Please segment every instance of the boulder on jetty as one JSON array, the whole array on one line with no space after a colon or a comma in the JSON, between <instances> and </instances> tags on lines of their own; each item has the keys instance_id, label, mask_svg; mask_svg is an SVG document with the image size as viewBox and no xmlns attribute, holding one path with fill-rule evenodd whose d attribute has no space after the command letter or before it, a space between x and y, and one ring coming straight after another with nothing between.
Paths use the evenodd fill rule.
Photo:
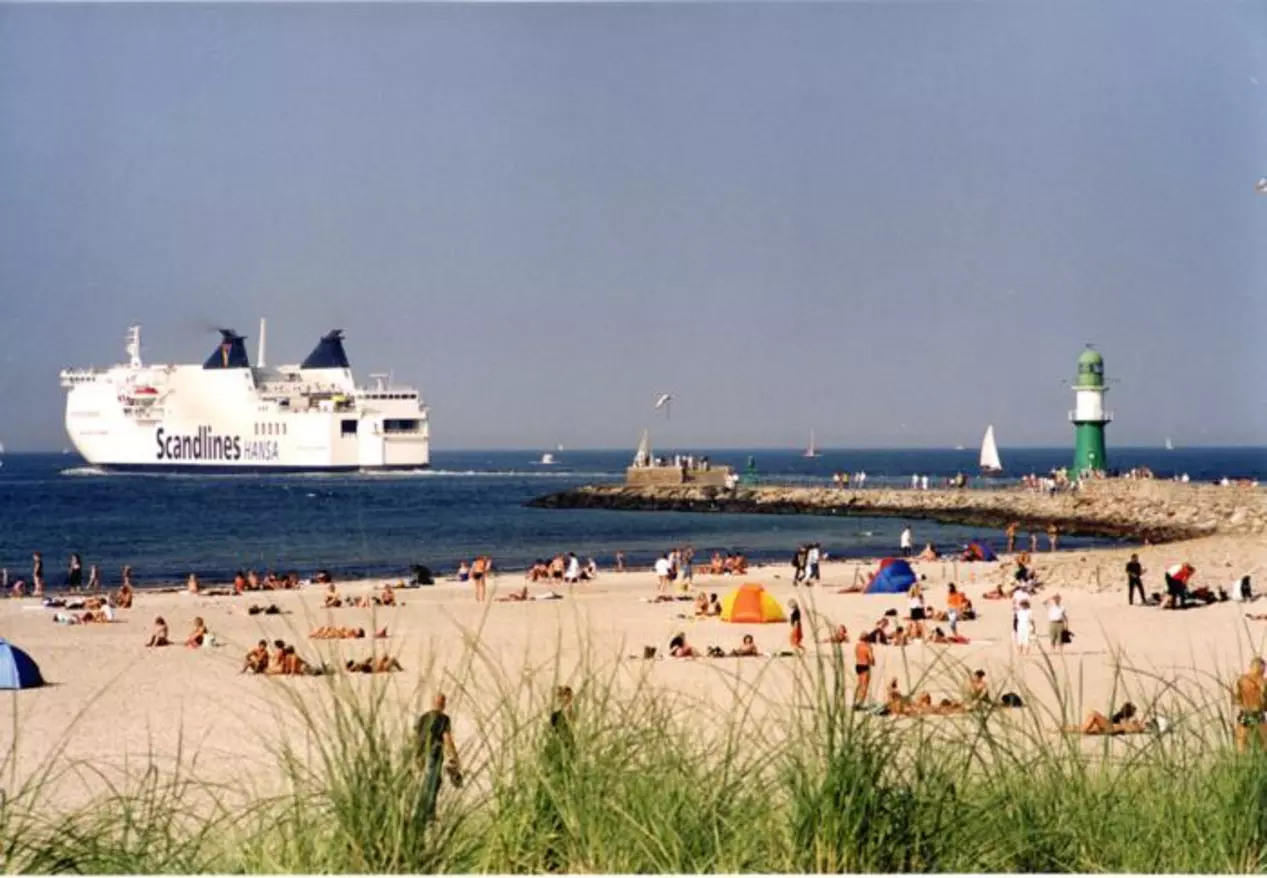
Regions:
<instances>
[{"instance_id":1,"label":"boulder on jetty","mask_svg":"<svg viewBox=\"0 0 1267 878\"><path fill-rule=\"evenodd\" d=\"M1062 534L1124 538L1162 542L1220 534L1261 535L1267 530L1267 494L1262 489L1243 486L1200 485L1158 481L1113 479L1085 483L1079 490L1047 495L1019 488L992 490L950 489L925 491L764 486L729 489L709 486L585 486L533 499L526 505L539 508L596 509L909 518L1003 529L1013 521L1028 529L1056 526Z\"/></svg>"}]
</instances>

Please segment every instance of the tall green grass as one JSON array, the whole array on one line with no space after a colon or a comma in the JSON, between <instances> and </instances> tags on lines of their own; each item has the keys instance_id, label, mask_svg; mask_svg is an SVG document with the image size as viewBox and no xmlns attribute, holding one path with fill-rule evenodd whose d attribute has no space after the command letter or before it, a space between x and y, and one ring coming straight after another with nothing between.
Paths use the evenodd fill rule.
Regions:
<instances>
[{"instance_id":1,"label":"tall green grass","mask_svg":"<svg viewBox=\"0 0 1267 878\"><path fill-rule=\"evenodd\" d=\"M20 784L10 764L0 802L0 868L24 872L618 872L1238 872L1267 869L1267 755L1232 753L1229 730L1212 719L1220 705L1183 701L1167 681L1122 673L1123 696L1152 707L1141 687L1150 684L1177 728L1171 734L1089 742L1052 733L1051 728L1076 719L1077 695L1048 664L1056 699L1029 698L1029 708L950 718L908 719L855 715L849 708L853 684L839 652L801 661L779 704L764 703L762 679L745 681L728 662L700 666L733 696L724 711L691 702L654 686L646 673L631 687L622 670L585 661L564 680L558 663L529 680L504 674L473 638L469 660L459 676L441 682L429 668L416 704L404 710L388 679L365 688L338 674L325 681L318 695L299 698L285 680L274 683L302 735L280 736L275 756L286 789L243 805L241 795L195 778L189 757L162 771L156 760L126 781L98 778L107 791L82 808L59 808L56 790L77 767L55 759ZM411 743L410 727L432 685L447 690L461 720L456 729L469 782L459 791L446 784L435 824L421 818L422 772ZM550 692L561 681L577 689L573 747L560 746L549 726ZM957 683L964 669L947 665L928 672Z\"/></svg>"}]
</instances>

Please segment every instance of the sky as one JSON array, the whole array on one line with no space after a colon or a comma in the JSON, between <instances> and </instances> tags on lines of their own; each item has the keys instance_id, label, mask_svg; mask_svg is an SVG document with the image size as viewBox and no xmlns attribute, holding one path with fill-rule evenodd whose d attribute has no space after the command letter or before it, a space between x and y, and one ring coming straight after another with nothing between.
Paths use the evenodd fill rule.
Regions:
<instances>
[{"instance_id":1,"label":"sky","mask_svg":"<svg viewBox=\"0 0 1267 878\"><path fill-rule=\"evenodd\" d=\"M259 318L267 317L269 361L298 362L327 329L342 327L357 375L386 370L425 393L435 448L634 448L644 426L679 447L801 447L814 429L819 447L972 447L992 422L1001 446L1072 444L1070 383L1083 345L1094 342L1107 361L1110 445L1267 445L1264 319L1267 315L1267 200L1253 186L1267 171L1267 3L1106 0L934 2L558 4L0 5L0 441L12 452L65 446L60 368L122 362L125 327L141 322L148 361L202 362L225 324L255 339ZM663 392L675 394L670 421L651 409Z\"/></svg>"}]
</instances>

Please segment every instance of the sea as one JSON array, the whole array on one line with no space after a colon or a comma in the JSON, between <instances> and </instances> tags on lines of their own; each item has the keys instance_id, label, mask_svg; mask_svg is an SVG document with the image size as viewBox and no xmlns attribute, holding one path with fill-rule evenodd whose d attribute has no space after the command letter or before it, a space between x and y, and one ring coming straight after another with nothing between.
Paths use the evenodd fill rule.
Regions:
<instances>
[{"instance_id":1,"label":"sea","mask_svg":"<svg viewBox=\"0 0 1267 878\"><path fill-rule=\"evenodd\" d=\"M667 547L688 544L705 557L715 550L744 552L753 561L787 561L799 543L817 540L830 557L876 558L896 551L903 519L534 509L523 504L537 496L586 483L619 483L632 454L622 451L554 451L555 464L542 464L540 451L436 451L431 470L400 474L256 475L131 475L103 473L70 454L8 454L0 458L0 563L12 578L29 577L32 551L43 552L49 585L58 585L71 552L80 553L85 566L99 565L106 585L117 584L122 565L132 565L140 586L179 585L191 572L210 582L227 581L239 569L311 572L324 568L338 577L406 577L412 564L425 564L439 576L451 574L461 560L489 553L500 570L518 569L568 550L607 568L621 550L630 566L648 566ZM824 450L814 459L796 451L764 449L685 452L745 471L751 460L760 484L830 485L832 472L867 472L866 488L909 487L911 474L927 474L931 483L976 470L977 450ZM1223 476L1267 479L1267 448L1109 449L1114 468L1146 466L1162 479L1185 473L1194 481L1215 481ZM1070 463L1070 448L1001 450L1009 476L1045 472ZM1002 535L968 527L911 521L917 546L929 541L946 550L978 538L1000 541ZM1105 540L1069 538L1061 544L1072 547L1110 544ZM999 486L1009 479L972 480L975 487Z\"/></svg>"}]
</instances>

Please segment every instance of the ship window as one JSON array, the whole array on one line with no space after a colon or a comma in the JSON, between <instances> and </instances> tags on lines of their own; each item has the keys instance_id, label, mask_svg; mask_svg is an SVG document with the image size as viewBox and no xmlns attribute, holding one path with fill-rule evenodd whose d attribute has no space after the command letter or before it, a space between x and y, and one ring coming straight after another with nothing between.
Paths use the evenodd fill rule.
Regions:
<instances>
[{"instance_id":1,"label":"ship window","mask_svg":"<svg viewBox=\"0 0 1267 878\"><path fill-rule=\"evenodd\" d=\"M356 435L358 423L356 419L343 419L341 422L341 436L349 436Z\"/></svg>"},{"instance_id":2,"label":"ship window","mask_svg":"<svg viewBox=\"0 0 1267 878\"><path fill-rule=\"evenodd\" d=\"M416 419L385 419L383 423L383 429L385 433L405 433L416 432L419 428L419 421Z\"/></svg>"}]
</instances>

